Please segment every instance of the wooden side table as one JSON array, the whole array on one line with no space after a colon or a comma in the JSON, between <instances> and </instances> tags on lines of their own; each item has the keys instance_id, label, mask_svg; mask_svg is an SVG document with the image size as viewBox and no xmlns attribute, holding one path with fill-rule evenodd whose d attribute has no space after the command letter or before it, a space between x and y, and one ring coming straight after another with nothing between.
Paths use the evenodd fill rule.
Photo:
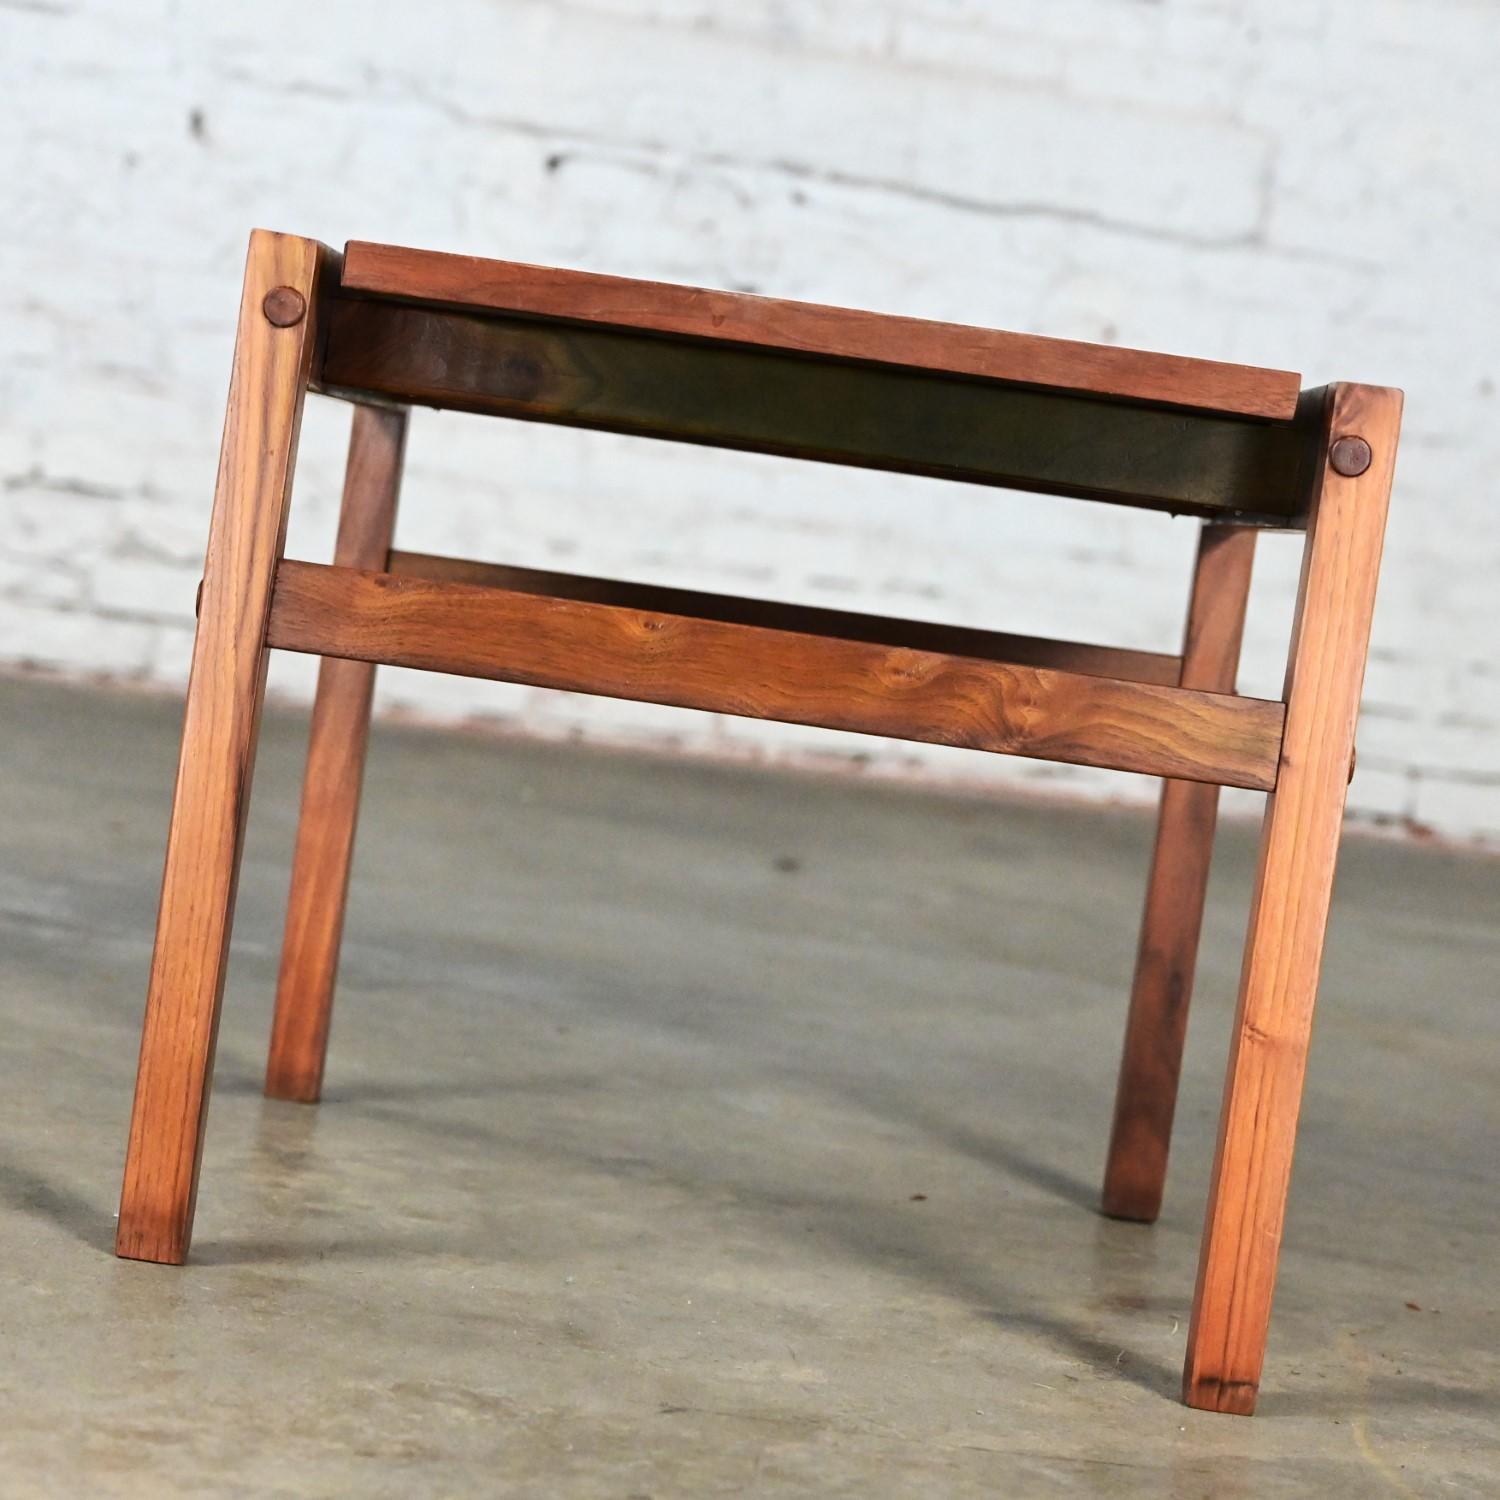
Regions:
<instances>
[{"instance_id":1,"label":"wooden side table","mask_svg":"<svg viewBox=\"0 0 1500 1500\"><path fill-rule=\"evenodd\" d=\"M266 1089L274 1097L314 1101L319 1093L377 662L1155 774L1164 784L1104 1186L1106 1213L1150 1222L1159 1208L1220 785L1269 794L1187 1353L1184 1399L1196 1407L1249 1414L1258 1388L1401 412L1399 391L1349 383L1303 393L1291 374L902 318L363 243L337 254L307 239L257 231L251 239L200 605L124 1180L116 1251L124 1257L181 1264L188 1250L240 851L269 647L322 656ZM1181 656L1092 646L586 578L391 550L409 402L1196 514L1203 521ZM309 389L354 402L353 428L334 566L282 559L302 400ZM1234 687L1255 535L1263 527L1305 531L1303 572L1281 701L1239 697Z\"/></svg>"}]
</instances>

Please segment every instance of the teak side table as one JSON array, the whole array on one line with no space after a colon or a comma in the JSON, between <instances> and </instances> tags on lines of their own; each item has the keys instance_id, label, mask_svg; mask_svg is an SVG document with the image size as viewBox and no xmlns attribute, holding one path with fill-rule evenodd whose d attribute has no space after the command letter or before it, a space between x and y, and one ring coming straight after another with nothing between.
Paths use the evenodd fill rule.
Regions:
<instances>
[{"instance_id":1,"label":"teak side table","mask_svg":"<svg viewBox=\"0 0 1500 1500\"><path fill-rule=\"evenodd\" d=\"M1295 374L358 242L339 254L306 239L256 230L250 244L195 640L121 1202L117 1254L174 1264L187 1257L242 838L269 647L321 655L266 1088L275 1097L315 1102L320 1089L377 662L1154 774L1164 782L1104 1184L1105 1212L1149 1223L1160 1205L1220 785L1268 793L1186 1360L1184 1399L1193 1407L1250 1414L1257 1395L1399 427L1400 392L1350 383L1302 393ZM391 550L409 402L1196 514L1203 520L1181 656L1115 649L593 579ZM308 389L355 403L334 566L282 559L301 408ZM1282 700L1240 697L1234 687L1256 531L1269 527L1307 533Z\"/></svg>"}]
</instances>

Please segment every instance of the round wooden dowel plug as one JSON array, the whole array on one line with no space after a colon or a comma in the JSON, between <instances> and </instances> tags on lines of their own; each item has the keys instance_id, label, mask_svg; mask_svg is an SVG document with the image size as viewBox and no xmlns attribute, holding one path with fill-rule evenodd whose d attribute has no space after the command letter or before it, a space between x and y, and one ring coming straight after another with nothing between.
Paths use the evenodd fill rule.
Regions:
<instances>
[{"instance_id":1,"label":"round wooden dowel plug","mask_svg":"<svg viewBox=\"0 0 1500 1500\"><path fill-rule=\"evenodd\" d=\"M1329 455L1331 465L1336 472L1345 477L1356 477L1368 470L1372 461L1372 451L1368 442L1360 436L1344 436L1335 440L1331 446Z\"/></svg>"},{"instance_id":2,"label":"round wooden dowel plug","mask_svg":"<svg viewBox=\"0 0 1500 1500\"><path fill-rule=\"evenodd\" d=\"M263 312L268 321L276 327L290 327L300 323L306 312L306 303L302 294L292 287L278 286L269 291L263 300Z\"/></svg>"}]
</instances>

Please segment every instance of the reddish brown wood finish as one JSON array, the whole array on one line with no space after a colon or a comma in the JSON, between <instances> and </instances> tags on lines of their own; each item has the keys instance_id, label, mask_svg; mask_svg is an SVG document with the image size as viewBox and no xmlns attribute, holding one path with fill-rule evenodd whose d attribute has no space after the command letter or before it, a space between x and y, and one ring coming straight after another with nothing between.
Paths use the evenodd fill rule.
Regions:
<instances>
[{"instance_id":1,"label":"reddish brown wood finish","mask_svg":"<svg viewBox=\"0 0 1500 1500\"><path fill-rule=\"evenodd\" d=\"M1103 1192L1103 1212L1116 1217L1151 1223L1159 1216L1219 800L1218 786L1169 779L1163 783L1156 839L1137 956ZM1218 693L1234 692L1255 546L1255 530L1207 525L1201 529L1179 681L1183 687Z\"/></svg>"},{"instance_id":2,"label":"reddish brown wood finish","mask_svg":"<svg viewBox=\"0 0 1500 1500\"><path fill-rule=\"evenodd\" d=\"M776 720L1262 789L1272 786L1282 718L1281 704L1043 669L1010 665L452 583L359 572L287 560L279 569L269 639L275 647Z\"/></svg>"},{"instance_id":3,"label":"reddish brown wood finish","mask_svg":"<svg viewBox=\"0 0 1500 1500\"><path fill-rule=\"evenodd\" d=\"M834 307L363 242L350 242L345 249L342 284L347 290L462 307L482 308L788 351L812 356L893 365L1219 412L1287 419L1295 412L1300 380L1292 373Z\"/></svg>"},{"instance_id":4,"label":"reddish brown wood finish","mask_svg":"<svg viewBox=\"0 0 1500 1500\"><path fill-rule=\"evenodd\" d=\"M316 295L329 253L312 241L258 231L252 236L246 268L226 421L204 573L125 1170L116 1247L123 1257L173 1263L183 1262L189 1245L218 1018L265 675L265 634L274 570L281 554L302 406L316 339ZM267 295L282 286L303 296L309 313L291 326L275 326L262 309Z\"/></svg>"},{"instance_id":5,"label":"reddish brown wood finish","mask_svg":"<svg viewBox=\"0 0 1500 1500\"><path fill-rule=\"evenodd\" d=\"M1050 667L1081 673L1170 686L1179 685L1181 658L1164 654L1022 636L963 627L900 620L813 607L716 595L698 591L630 583L394 550L385 570L400 576L471 583L539 595L799 633L1023 665Z\"/></svg>"},{"instance_id":6,"label":"reddish brown wood finish","mask_svg":"<svg viewBox=\"0 0 1500 1500\"><path fill-rule=\"evenodd\" d=\"M270 1097L315 1103L321 1090L367 745L375 672L374 663L327 657L321 664L312 720L265 1088ZM395 524L407 423L404 409L355 407L334 562L341 567L378 570L385 568Z\"/></svg>"},{"instance_id":7,"label":"reddish brown wood finish","mask_svg":"<svg viewBox=\"0 0 1500 1500\"><path fill-rule=\"evenodd\" d=\"M322 654L267 1091L310 1100L319 1090L366 743L373 663L395 664L1144 772L1166 777L1106 1182L1108 1211L1149 1220L1158 1210L1219 784L1270 789L1183 1382L1189 1405L1247 1414L1256 1402L1400 417L1400 393L1350 384L1307 396L1293 418L1295 376L728 294L355 243L337 289L335 257L312 241L258 232L251 239L174 801L117 1236L120 1256L180 1263L188 1250L237 872L269 646ZM280 561L304 390L318 387L808 458L928 473L1310 528L1283 704L1232 695L1251 556L1250 534L1211 525L1202 538L1182 659L390 552L405 413L364 410L356 415L335 567Z\"/></svg>"},{"instance_id":8,"label":"reddish brown wood finish","mask_svg":"<svg viewBox=\"0 0 1500 1500\"><path fill-rule=\"evenodd\" d=\"M1184 1374L1184 1399L1192 1406L1245 1415L1254 1410L1264 1356L1305 1066L1360 699L1402 404L1399 391L1341 384L1329 390L1325 447L1341 437L1363 437L1371 447L1372 463L1363 473L1347 477L1326 464L1310 518L1286 687L1287 712L1278 784L1266 811Z\"/></svg>"}]
</instances>

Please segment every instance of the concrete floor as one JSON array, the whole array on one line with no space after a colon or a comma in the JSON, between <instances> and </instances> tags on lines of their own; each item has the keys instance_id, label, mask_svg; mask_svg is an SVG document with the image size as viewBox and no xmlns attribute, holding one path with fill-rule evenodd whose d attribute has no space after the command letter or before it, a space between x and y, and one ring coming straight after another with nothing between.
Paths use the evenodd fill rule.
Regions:
<instances>
[{"instance_id":1,"label":"concrete floor","mask_svg":"<svg viewBox=\"0 0 1500 1500\"><path fill-rule=\"evenodd\" d=\"M1104 1221L1094 1210L1150 826L1144 816L1050 809L412 731L380 732L372 756L326 1101L311 1109L259 1097L304 723L268 717L224 1016L193 1263L185 1271L114 1261L110 1245L179 714L173 703L0 681L0 1271L0 1492L7 1496L1052 1496L1252 1497L1500 1494L1500 1313L1495 1142L1500 1121L1500 864L1355 838L1347 844L1260 1415L1251 1421L1189 1412L1175 1402L1253 839L1230 829L1215 881L1168 1207L1154 1230Z\"/></svg>"}]
</instances>

